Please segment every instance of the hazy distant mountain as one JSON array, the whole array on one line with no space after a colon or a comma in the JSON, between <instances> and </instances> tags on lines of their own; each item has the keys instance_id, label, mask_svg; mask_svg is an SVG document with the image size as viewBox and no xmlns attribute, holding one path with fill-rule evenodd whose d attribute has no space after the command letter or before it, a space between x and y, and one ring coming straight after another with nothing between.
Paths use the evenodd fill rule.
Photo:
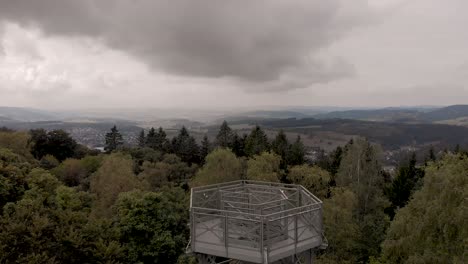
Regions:
<instances>
[{"instance_id":1,"label":"hazy distant mountain","mask_svg":"<svg viewBox=\"0 0 468 264\"><path fill-rule=\"evenodd\" d=\"M423 120L432 122L439 121L456 119L466 117L468 117L468 105L451 105L453 106L444 107L424 114L420 116Z\"/></svg>"},{"instance_id":2,"label":"hazy distant mountain","mask_svg":"<svg viewBox=\"0 0 468 264\"><path fill-rule=\"evenodd\" d=\"M0 107L0 117L6 122L8 118L11 121L33 122L40 121L45 121L56 120L60 117L56 114L48 111L30 108L14 107Z\"/></svg>"},{"instance_id":3,"label":"hazy distant mountain","mask_svg":"<svg viewBox=\"0 0 468 264\"><path fill-rule=\"evenodd\" d=\"M312 117L319 119L348 119L370 121L397 122L416 123L428 123L444 121L454 121L458 119L465 120L468 116L468 105L455 105L439 108L385 108L381 109L359 110L336 111L332 112L315 115ZM456 124L456 121L451 123Z\"/></svg>"},{"instance_id":4,"label":"hazy distant mountain","mask_svg":"<svg viewBox=\"0 0 468 264\"><path fill-rule=\"evenodd\" d=\"M383 108L385 109L362 110L358 110L338 111L327 113L315 115L314 118L321 119L337 119L335 118L344 119L350 119L372 121L402 122L417 121L422 112L414 109L390 108Z\"/></svg>"},{"instance_id":5,"label":"hazy distant mountain","mask_svg":"<svg viewBox=\"0 0 468 264\"><path fill-rule=\"evenodd\" d=\"M253 121L258 120L282 119L287 118L306 118L312 116L301 112L285 110L260 110L256 111L252 111L239 113L226 116L217 119L213 123L220 123L224 120L230 123L234 124L239 122L239 121L243 122L247 120Z\"/></svg>"}]
</instances>

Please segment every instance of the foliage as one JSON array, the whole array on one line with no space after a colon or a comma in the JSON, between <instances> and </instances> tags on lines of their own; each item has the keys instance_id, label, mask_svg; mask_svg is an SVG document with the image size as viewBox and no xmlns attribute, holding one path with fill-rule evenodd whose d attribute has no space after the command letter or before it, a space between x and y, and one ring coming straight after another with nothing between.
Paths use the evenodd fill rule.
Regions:
<instances>
[{"instance_id":1,"label":"foliage","mask_svg":"<svg viewBox=\"0 0 468 264\"><path fill-rule=\"evenodd\" d=\"M128 263L176 263L178 258L183 252L187 244L189 235L187 223L188 217L188 208L187 197L181 189L166 189L161 192L144 192L138 190L121 194L116 203L116 207L117 220L121 235L121 241L126 249Z\"/></svg>"},{"instance_id":2,"label":"foliage","mask_svg":"<svg viewBox=\"0 0 468 264\"><path fill-rule=\"evenodd\" d=\"M119 153L112 153L104 159L100 168L92 175L90 185L90 191L96 195L96 199L94 207L94 213L98 216L106 216L110 215L112 206L120 193L130 191L138 188L142 189L146 186L134 175L132 167L132 161L130 157Z\"/></svg>"},{"instance_id":3,"label":"foliage","mask_svg":"<svg viewBox=\"0 0 468 264\"><path fill-rule=\"evenodd\" d=\"M97 263L101 262L116 263L122 256L122 251L119 243L103 241L108 239L105 234L110 234L98 222L89 217L93 198L88 193L79 192L72 188L61 186L57 179L45 171L37 168L28 175L28 185L30 189L26 191L24 197L16 203L10 203L5 206L3 215L0 219L0 263Z\"/></svg>"},{"instance_id":4,"label":"foliage","mask_svg":"<svg viewBox=\"0 0 468 264\"><path fill-rule=\"evenodd\" d=\"M189 135L188 130L183 126L178 135L172 140L172 148L175 154L181 158L181 160L190 164L195 163L199 163L200 159L199 152L199 147L193 137Z\"/></svg>"},{"instance_id":5,"label":"foliage","mask_svg":"<svg viewBox=\"0 0 468 264\"><path fill-rule=\"evenodd\" d=\"M297 136L297 137L294 143L289 146L289 150L287 154L287 163L290 165L299 165L304 163L305 161L305 155L306 153L305 148L301 140L300 136Z\"/></svg>"},{"instance_id":6,"label":"foliage","mask_svg":"<svg viewBox=\"0 0 468 264\"><path fill-rule=\"evenodd\" d=\"M357 205L354 216L359 225L360 231L360 237L355 243L359 245L358 260L367 262L369 257L380 255L380 244L384 239L389 220L384 211L390 204L383 195L383 191L385 184L380 163L381 156L381 152L379 148L362 139L357 139L346 146L346 151L343 157L336 179L337 186L347 188L355 193L357 200Z\"/></svg>"},{"instance_id":7,"label":"foliage","mask_svg":"<svg viewBox=\"0 0 468 264\"><path fill-rule=\"evenodd\" d=\"M200 186L230 181L239 180L241 179L242 171L242 165L240 159L235 156L230 150L226 149L215 149L206 157L206 161L204 165L197 173L192 183L193 186Z\"/></svg>"},{"instance_id":8,"label":"foliage","mask_svg":"<svg viewBox=\"0 0 468 264\"><path fill-rule=\"evenodd\" d=\"M180 185L187 184L189 179L193 176L196 170L196 165L188 166L188 163L182 162L180 158L173 154L166 154L163 160L159 162L151 162L145 161L142 166L142 172L137 176L149 183L151 190L157 190L162 187L168 185Z\"/></svg>"},{"instance_id":9,"label":"foliage","mask_svg":"<svg viewBox=\"0 0 468 264\"><path fill-rule=\"evenodd\" d=\"M274 182L279 182L281 177L280 170L280 164L281 160L280 156L270 152L263 152L262 154L254 156L247 161L247 179L252 180Z\"/></svg>"},{"instance_id":10,"label":"foliage","mask_svg":"<svg viewBox=\"0 0 468 264\"><path fill-rule=\"evenodd\" d=\"M137 142L138 146L138 147L142 148L146 146L146 138L144 129L142 129L138 136Z\"/></svg>"},{"instance_id":11,"label":"foliage","mask_svg":"<svg viewBox=\"0 0 468 264\"><path fill-rule=\"evenodd\" d=\"M9 149L13 152L30 160L31 160L32 156L30 152L30 135L26 132L0 131L0 148L4 148Z\"/></svg>"},{"instance_id":12,"label":"foliage","mask_svg":"<svg viewBox=\"0 0 468 264\"><path fill-rule=\"evenodd\" d=\"M49 170L54 168L58 166L59 164L59 162L54 156L47 154L40 160L40 166L45 169Z\"/></svg>"},{"instance_id":13,"label":"foliage","mask_svg":"<svg viewBox=\"0 0 468 264\"><path fill-rule=\"evenodd\" d=\"M400 167L397 175L390 186L387 191L387 196L392 204L389 214L393 218L396 210L405 206L413 192L415 191L418 185L421 181L424 174L424 170L416 167L416 157L414 152L408 162L408 163Z\"/></svg>"},{"instance_id":14,"label":"foliage","mask_svg":"<svg viewBox=\"0 0 468 264\"><path fill-rule=\"evenodd\" d=\"M200 156L201 162L204 162L207 155L211 152L212 148L210 141L209 141L207 136L205 135L201 143L200 152Z\"/></svg>"},{"instance_id":15,"label":"foliage","mask_svg":"<svg viewBox=\"0 0 468 264\"><path fill-rule=\"evenodd\" d=\"M10 202L14 202L18 200L23 194L25 190L26 186L26 176L29 172L32 166L28 163L24 162L23 158L8 149L0 148L0 213L2 208L6 203Z\"/></svg>"},{"instance_id":16,"label":"foliage","mask_svg":"<svg viewBox=\"0 0 468 264\"><path fill-rule=\"evenodd\" d=\"M116 126L114 125L111 129L111 131L105 135L105 151L109 153L117 149L118 147L123 145L123 138L121 134L118 130Z\"/></svg>"},{"instance_id":17,"label":"foliage","mask_svg":"<svg viewBox=\"0 0 468 264\"><path fill-rule=\"evenodd\" d=\"M272 151L277 154L281 157L282 168L285 168L285 166L287 162L287 155L289 151L289 143L287 139L286 135L283 130L280 130L274 140L272 141L271 146Z\"/></svg>"},{"instance_id":18,"label":"foliage","mask_svg":"<svg viewBox=\"0 0 468 264\"><path fill-rule=\"evenodd\" d=\"M357 221L354 216L358 203L355 193L346 188L334 188L330 199L324 200L324 224L325 234L329 244L325 252L318 257L318 263L330 264L335 263L357 263L358 261L359 245L355 242L359 241L360 236L360 228Z\"/></svg>"},{"instance_id":19,"label":"foliage","mask_svg":"<svg viewBox=\"0 0 468 264\"><path fill-rule=\"evenodd\" d=\"M287 176L287 178L291 183L296 184L302 185L310 191L315 195L321 199L323 199L327 196L329 192L329 188L330 174L326 171L316 166L310 166L305 164L291 167Z\"/></svg>"},{"instance_id":20,"label":"foliage","mask_svg":"<svg viewBox=\"0 0 468 264\"><path fill-rule=\"evenodd\" d=\"M236 132L234 135L232 147L232 150L236 156L241 157L246 156L245 149L245 144L247 137L248 136L244 134L241 138Z\"/></svg>"},{"instance_id":21,"label":"foliage","mask_svg":"<svg viewBox=\"0 0 468 264\"><path fill-rule=\"evenodd\" d=\"M215 142L216 146L223 148L230 148L233 146L235 133L231 129L226 121L225 122L224 120L219 129L219 131L216 137L216 141Z\"/></svg>"},{"instance_id":22,"label":"foliage","mask_svg":"<svg viewBox=\"0 0 468 264\"><path fill-rule=\"evenodd\" d=\"M169 140L168 140L165 132L161 126L157 131L153 128L150 129L146 138L146 143L144 146L151 148L158 151L162 153L168 152L170 148Z\"/></svg>"},{"instance_id":23,"label":"foliage","mask_svg":"<svg viewBox=\"0 0 468 264\"><path fill-rule=\"evenodd\" d=\"M30 141L32 145L31 152L35 158L40 159L48 154L54 156L57 160L62 161L68 158L74 157L76 149L78 145L74 139L72 139L68 133L62 130L54 130L47 132L42 129L37 129L29 131L31 136Z\"/></svg>"},{"instance_id":24,"label":"foliage","mask_svg":"<svg viewBox=\"0 0 468 264\"><path fill-rule=\"evenodd\" d=\"M383 259L389 263L466 263L466 246L468 242L468 228L466 224L468 217L467 205L468 197L468 157L457 155L448 155L442 160L427 167L422 189L415 192L407 206L397 211L395 218L390 227L385 241L383 245Z\"/></svg>"},{"instance_id":25,"label":"foliage","mask_svg":"<svg viewBox=\"0 0 468 264\"><path fill-rule=\"evenodd\" d=\"M264 131L259 127L261 126L256 125L246 139L245 144L245 152L247 156L252 157L252 156L261 154L261 153L269 150L269 144L267 136Z\"/></svg>"}]
</instances>

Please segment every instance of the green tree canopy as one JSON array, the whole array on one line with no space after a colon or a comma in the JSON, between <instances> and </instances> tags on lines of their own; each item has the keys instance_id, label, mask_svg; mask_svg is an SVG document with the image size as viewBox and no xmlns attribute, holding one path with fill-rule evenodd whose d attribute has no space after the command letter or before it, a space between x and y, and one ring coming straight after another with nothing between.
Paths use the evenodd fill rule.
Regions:
<instances>
[{"instance_id":1,"label":"green tree canopy","mask_svg":"<svg viewBox=\"0 0 468 264\"><path fill-rule=\"evenodd\" d=\"M338 264L345 263L349 264L358 263L360 250L358 241L360 240L361 234L360 228L354 214L355 214L358 202L355 193L346 188L333 188L332 191L331 198L324 200L323 212L324 216L324 224L325 234L329 244L323 255L320 255L317 262L320 264Z\"/></svg>"},{"instance_id":2,"label":"green tree canopy","mask_svg":"<svg viewBox=\"0 0 468 264\"><path fill-rule=\"evenodd\" d=\"M381 155L380 147L371 144L367 141L362 139L358 139L347 145L336 179L337 186L350 189L356 195L357 201L357 206L354 215L359 225L360 231L360 238L354 242L358 245L360 250L357 256L359 261L367 262L370 257L380 255L380 244L384 240L386 229L389 223L389 219L383 211L389 206L389 202L383 194L385 183L380 163Z\"/></svg>"},{"instance_id":3,"label":"green tree canopy","mask_svg":"<svg viewBox=\"0 0 468 264\"><path fill-rule=\"evenodd\" d=\"M247 178L250 180L266 181L273 182L279 182L281 177L280 167L281 157L273 153L267 152L263 152L262 154L254 156L247 161Z\"/></svg>"},{"instance_id":4,"label":"green tree canopy","mask_svg":"<svg viewBox=\"0 0 468 264\"><path fill-rule=\"evenodd\" d=\"M414 193L413 197L405 207L397 211L395 218L388 231L386 239L383 244L383 259L388 263L466 263L466 259L468 239L468 227L466 223L468 216L467 204L468 198L468 157L457 155L448 155L442 160L427 167L422 189Z\"/></svg>"},{"instance_id":5,"label":"green tree canopy","mask_svg":"<svg viewBox=\"0 0 468 264\"><path fill-rule=\"evenodd\" d=\"M0 217L0 263L115 263L123 259L122 249L117 241L118 237L107 237L108 231L90 216L92 197L89 193L80 192L75 189L63 186L57 179L46 171L41 169L35 169L27 176L28 188L21 200L15 203L10 203L5 206L2 217Z\"/></svg>"},{"instance_id":6,"label":"green tree canopy","mask_svg":"<svg viewBox=\"0 0 468 264\"><path fill-rule=\"evenodd\" d=\"M30 141L31 137L29 133L25 132L4 131L0 131L0 147L3 148L9 149L13 152L26 158L31 162L32 154L31 156Z\"/></svg>"},{"instance_id":7,"label":"green tree canopy","mask_svg":"<svg viewBox=\"0 0 468 264\"><path fill-rule=\"evenodd\" d=\"M303 186L309 190L315 195L321 199L327 197L329 191L330 173L316 166L310 166L305 164L291 167L288 174L287 179L291 182L295 184L299 184Z\"/></svg>"},{"instance_id":8,"label":"green tree canopy","mask_svg":"<svg viewBox=\"0 0 468 264\"><path fill-rule=\"evenodd\" d=\"M181 189L166 189L161 192L145 192L137 190L126 193L122 193L116 203L116 209L118 221L118 226L121 231L121 240L127 251L127 263L176 263L179 256L183 253L188 241L189 233L187 222L188 218L188 202L187 197Z\"/></svg>"},{"instance_id":9,"label":"green tree canopy","mask_svg":"<svg viewBox=\"0 0 468 264\"><path fill-rule=\"evenodd\" d=\"M189 179L194 175L197 167L195 165L191 166L184 162L182 162L180 158L173 154L166 154L161 162L151 162L145 161L142 166L142 172L138 176L148 182L150 185L151 190L157 190L162 187L168 185L176 185L180 186L188 183Z\"/></svg>"},{"instance_id":10,"label":"green tree canopy","mask_svg":"<svg viewBox=\"0 0 468 264\"><path fill-rule=\"evenodd\" d=\"M145 188L142 182L137 178L133 172L133 164L130 156L127 156L120 153L113 153L104 159L100 168L91 176L90 191L96 195L96 199L94 209L95 214L99 216L106 216L110 215L112 206L120 193L130 191L139 188Z\"/></svg>"},{"instance_id":11,"label":"green tree canopy","mask_svg":"<svg viewBox=\"0 0 468 264\"><path fill-rule=\"evenodd\" d=\"M30 141L32 143L31 152L34 156L36 158L40 160L43 157L49 154L55 157L57 160L62 161L68 158L74 157L78 145L75 140L71 138L69 134L63 130L54 130L47 132L43 129L37 129L29 131L31 136Z\"/></svg>"},{"instance_id":12,"label":"green tree canopy","mask_svg":"<svg viewBox=\"0 0 468 264\"><path fill-rule=\"evenodd\" d=\"M242 170L242 166L241 162L234 153L227 149L215 149L206 157L206 161L204 165L197 173L192 183L193 186L201 186L205 185L237 180L241 180Z\"/></svg>"}]
</instances>

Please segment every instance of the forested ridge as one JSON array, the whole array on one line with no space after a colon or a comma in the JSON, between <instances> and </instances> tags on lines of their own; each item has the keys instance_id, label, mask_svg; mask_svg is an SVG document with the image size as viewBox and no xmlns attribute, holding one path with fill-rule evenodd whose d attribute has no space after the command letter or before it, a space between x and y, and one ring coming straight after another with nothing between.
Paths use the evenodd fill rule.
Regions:
<instances>
[{"instance_id":1,"label":"forested ridge","mask_svg":"<svg viewBox=\"0 0 468 264\"><path fill-rule=\"evenodd\" d=\"M196 263L195 259L184 254L189 238L189 191L190 187L242 179L246 179L301 184L323 200L325 235L328 241L328 248L317 253L317 263L467 263L468 228L466 222L468 218L468 153L459 147L439 157L429 152L424 163L418 164L415 154L401 163L394 175L382 170L382 152L381 147L358 137L312 164L305 159L305 149L300 137L290 142L282 130L271 141L260 126L255 126L248 134L240 135L223 122L213 143L206 136L198 143L184 126L174 138L168 138L163 128L141 130L138 139L138 146L130 147L126 145L117 127L111 127L105 137L106 146L104 154L76 143L65 131L36 129L27 132L0 129L0 263Z\"/></svg>"}]
</instances>

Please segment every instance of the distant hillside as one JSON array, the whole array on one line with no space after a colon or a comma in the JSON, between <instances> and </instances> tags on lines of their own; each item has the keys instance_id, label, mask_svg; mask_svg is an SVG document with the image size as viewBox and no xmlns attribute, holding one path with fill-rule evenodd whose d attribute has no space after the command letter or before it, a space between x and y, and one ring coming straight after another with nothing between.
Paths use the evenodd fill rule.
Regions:
<instances>
[{"instance_id":1,"label":"distant hillside","mask_svg":"<svg viewBox=\"0 0 468 264\"><path fill-rule=\"evenodd\" d=\"M365 110L357 110L337 111L315 115L312 117L319 119L348 119L369 121L392 122L419 123L432 123L446 120L451 122L443 122L441 123L458 124L464 124L464 122L455 122L458 120L463 120L468 118L468 105L454 105L446 107L431 109L423 108L425 109L413 108L389 108Z\"/></svg>"},{"instance_id":2,"label":"distant hillside","mask_svg":"<svg viewBox=\"0 0 468 264\"><path fill-rule=\"evenodd\" d=\"M344 135L355 135L365 137L372 141L380 144L386 149L397 149L403 146L437 145L445 147L452 147L458 144L464 145L468 144L468 127L455 126L440 124L430 124L426 123L422 124L395 123L385 122L374 122L354 120L336 119L329 119L323 120L310 118L304 119L288 119L264 121L258 122L264 126L274 128L310 135L326 132L340 133Z\"/></svg>"},{"instance_id":3,"label":"distant hillside","mask_svg":"<svg viewBox=\"0 0 468 264\"><path fill-rule=\"evenodd\" d=\"M446 120L459 119L459 118L468 117L468 105L452 105L454 106L450 106L438 109L421 115L421 119L431 122Z\"/></svg>"},{"instance_id":4,"label":"distant hillside","mask_svg":"<svg viewBox=\"0 0 468 264\"><path fill-rule=\"evenodd\" d=\"M389 108L383 108L385 109L363 110L358 110L338 111L315 115L314 118L321 119L337 119L335 118L344 119L352 119L359 120L376 121L403 122L416 121L421 113L417 110L413 109Z\"/></svg>"},{"instance_id":5,"label":"distant hillside","mask_svg":"<svg viewBox=\"0 0 468 264\"><path fill-rule=\"evenodd\" d=\"M253 111L240 113L232 115L225 116L214 121L213 123L221 123L224 119L230 123L238 123L239 121L243 122L246 120L254 121L257 120L263 120L291 118L306 118L312 116L301 112L285 110L272 111L262 110L257 111Z\"/></svg>"},{"instance_id":6,"label":"distant hillside","mask_svg":"<svg viewBox=\"0 0 468 264\"><path fill-rule=\"evenodd\" d=\"M45 121L56 120L59 118L57 114L50 112L42 110L30 108L14 107L0 107L0 116L5 122L7 118L8 119L18 121L26 122Z\"/></svg>"}]
</instances>

